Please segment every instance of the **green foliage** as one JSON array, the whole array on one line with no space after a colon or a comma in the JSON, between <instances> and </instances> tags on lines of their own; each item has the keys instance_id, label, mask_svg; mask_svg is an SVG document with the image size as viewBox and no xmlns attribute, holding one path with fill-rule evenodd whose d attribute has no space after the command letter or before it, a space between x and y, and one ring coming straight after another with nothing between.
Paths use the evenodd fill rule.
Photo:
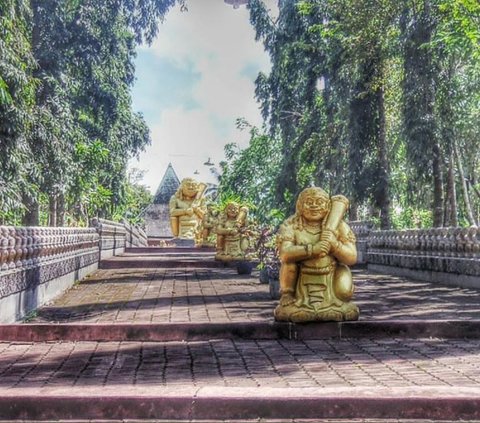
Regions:
<instances>
[{"instance_id":1,"label":"green foliage","mask_svg":"<svg viewBox=\"0 0 480 423\"><path fill-rule=\"evenodd\" d=\"M277 138L272 138L263 131L251 126L243 120L237 123L250 131L250 142L248 148L241 150L234 144L228 144L225 148L226 161L221 163L222 174L219 186L219 196L221 203L224 199L237 198L247 203L257 221L264 222L272 219L271 211L274 207L274 199L275 193L272 186L271 181L279 171L279 165L280 147Z\"/></svg>"},{"instance_id":2,"label":"green foliage","mask_svg":"<svg viewBox=\"0 0 480 423\"><path fill-rule=\"evenodd\" d=\"M477 0L410 0L403 2L388 0L308 0L279 2L279 17L271 18L262 0L249 0L248 7L257 39L262 41L273 65L270 72L257 77L255 94L266 122L263 128L251 127L245 120L237 124L250 132L250 145L242 150L233 144L227 145L219 191L222 202L235 196L248 203L256 220L274 225L293 211L295 197L305 187L315 183L330 192L346 194L352 201L352 210L366 210L386 228L391 214L393 227L433 225L478 224L480 213L480 4ZM178 2L185 9L184 0L107 0L0 0L0 215L0 223L45 223L55 208L59 225L64 217L70 222L84 224L93 216L140 221L140 211L150 196L142 186L127 177L127 162L150 142L149 131L142 116L133 112L130 92L134 79L134 60L137 43L152 41L167 10Z\"/></svg>"},{"instance_id":3,"label":"green foliage","mask_svg":"<svg viewBox=\"0 0 480 423\"><path fill-rule=\"evenodd\" d=\"M221 190L218 194L215 200L212 204L213 209L219 212L223 212L228 204L233 202L238 204L240 206L245 206L249 208L249 212L255 210L256 206L251 202L240 195L232 191L226 190Z\"/></svg>"},{"instance_id":4,"label":"green foliage","mask_svg":"<svg viewBox=\"0 0 480 423\"><path fill-rule=\"evenodd\" d=\"M127 220L132 224L140 225L144 223L142 213L152 202L153 198L148 188L140 183L143 177L143 173L137 169L133 169L128 173L128 177L123 187L123 200L120 205L116 207L112 216L113 220L119 221L123 219Z\"/></svg>"},{"instance_id":5,"label":"green foliage","mask_svg":"<svg viewBox=\"0 0 480 423\"><path fill-rule=\"evenodd\" d=\"M433 223L433 216L431 210L423 210L409 207L402 209L394 209L392 215L392 225L393 229L404 230L402 229L416 228L423 229L432 227Z\"/></svg>"},{"instance_id":6,"label":"green foliage","mask_svg":"<svg viewBox=\"0 0 480 423\"><path fill-rule=\"evenodd\" d=\"M256 83L256 95L272 139L278 139L277 167L269 177L271 190L276 194L270 198L271 207L291 212L297 193L307 185L316 184L332 193L343 193L351 198L353 210L369 210L369 218L378 219L382 228L451 224L452 214L467 224L478 222L480 211L480 196L474 188L480 179L479 157L480 107L479 95L480 3L474 0L410 0L406 2L357 0L314 0L279 3L279 17L273 21L261 0L251 0L249 4L251 21L272 62L270 74L259 74ZM468 155L454 155L455 147L460 151L470 151ZM236 160L250 160L237 153ZM389 204L397 204L394 211Z\"/></svg>"},{"instance_id":7,"label":"green foliage","mask_svg":"<svg viewBox=\"0 0 480 423\"><path fill-rule=\"evenodd\" d=\"M480 3L475 0L443 0L439 2L438 9L441 16L441 21L435 42L442 45L451 53L464 56L472 56L478 60L480 57Z\"/></svg>"},{"instance_id":8,"label":"green foliage","mask_svg":"<svg viewBox=\"0 0 480 423\"><path fill-rule=\"evenodd\" d=\"M17 216L22 208L21 191L29 185L26 176L36 172L32 165L33 156L28 141L32 128L31 116L37 112L34 102L34 93L36 82L33 76L33 71L35 64L30 42L31 34L30 28L31 14L28 1L24 0L0 0L0 158L0 202L1 206L0 215L0 222L17 221Z\"/></svg>"},{"instance_id":9,"label":"green foliage","mask_svg":"<svg viewBox=\"0 0 480 423\"><path fill-rule=\"evenodd\" d=\"M17 223L21 217L26 224L45 224L47 214L52 212L52 204L57 208L57 223L62 224L63 214L70 223L86 224L91 217L119 218L126 215L133 220L138 220L139 210L148 197L144 189L129 182L126 173L128 159L138 154L150 141L149 131L142 116L132 111L130 90L134 81L134 61L136 44L144 41L151 42L157 33L159 21L176 2L185 7L183 0L126 0L99 2L92 0L0 0L0 130L0 222Z\"/></svg>"},{"instance_id":10,"label":"green foliage","mask_svg":"<svg viewBox=\"0 0 480 423\"><path fill-rule=\"evenodd\" d=\"M258 268L260 270L265 269L268 271L274 267L278 267L280 262L276 243L276 239L275 228L270 226L265 226L259 230L259 233L255 243L255 247L256 255L258 259L259 263Z\"/></svg>"}]
</instances>

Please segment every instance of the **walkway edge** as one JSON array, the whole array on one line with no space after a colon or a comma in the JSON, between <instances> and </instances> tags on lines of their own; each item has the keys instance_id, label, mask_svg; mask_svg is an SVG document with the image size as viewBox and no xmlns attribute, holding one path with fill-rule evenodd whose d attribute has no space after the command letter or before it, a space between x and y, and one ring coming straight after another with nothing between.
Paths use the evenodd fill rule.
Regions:
<instances>
[{"instance_id":1,"label":"walkway edge","mask_svg":"<svg viewBox=\"0 0 480 423\"><path fill-rule=\"evenodd\" d=\"M106 415L110 420L133 419L170 419L174 420L201 419L228 419L281 418L311 419L336 418L394 419L471 420L480 419L480 388L456 388L453 393L451 387L347 388L232 388L217 386L198 388L177 386L174 390L155 386L132 387L120 395L118 386L70 387L51 388L0 389L0 420L15 419L31 420L104 419Z\"/></svg>"},{"instance_id":2,"label":"walkway edge","mask_svg":"<svg viewBox=\"0 0 480 423\"><path fill-rule=\"evenodd\" d=\"M214 323L154 323L150 324L138 323L119 323L115 324L101 323L81 323L59 324L52 323L38 324L12 324L0 325L0 341L7 342L84 341L112 342L129 341L161 342L172 341L202 341L212 339L290 339L299 340L343 338L382 338L389 337L412 338L432 338L455 339L461 338L480 339L480 320L463 321L447 320L386 320L382 321L332 322L309 324L300 324L276 322L236 322Z\"/></svg>"}]
</instances>

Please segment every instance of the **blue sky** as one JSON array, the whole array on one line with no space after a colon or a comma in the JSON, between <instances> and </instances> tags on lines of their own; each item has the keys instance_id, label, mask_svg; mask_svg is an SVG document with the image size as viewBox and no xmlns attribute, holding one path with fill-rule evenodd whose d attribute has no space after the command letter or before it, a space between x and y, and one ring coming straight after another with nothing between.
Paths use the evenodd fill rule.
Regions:
<instances>
[{"instance_id":1,"label":"blue sky","mask_svg":"<svg viewBox=\"0 0 480 423\"><path fill-rule=\"evenodd\" d=\"M241 117L256 125L261 125L259 106L254 99L254 83L259 71L269 72L269 60L260 43L255 42L253 29L250 24L248 12L245 7L234 9L222 0L188 0L188 12L182 12L177 8L169 12L160 28L159 35L152 45L139 47L136 63L136 83L133 90L133 108L143 114L151 131L152 143L138 160L132 160L129 165L146 171L144 182L154 193L170 161L180 178L191 177L208 182L215 181L208 168L202 164L209 158L216 163L223 159L223 145L234 141L244 148L248 143L248 133L236 130L235 120ZM275 8L275 0L266 0L268 7ZM194 176L196 170L201 173Z\"/></svg>"},{"instance_id":2,"label":"blue sky","mask_svg":"<svg viewBox=\"0 0 480 423\"><path fill-rule=\"evenodd\" d=\"M167 58L162 58L156 55L153 51L147 50L141 50L137 56L136 82L133 94L134 104L134 109L141 111L146 119L151 122L155 122L158 117L159 112L177 105L182 105L187 110L191 110L202 106L192 97L192 90L195 84L199 82L201 74L196 71L193 63L184 68L180 68L173 62Z\"/></svg>"}]
</instances>

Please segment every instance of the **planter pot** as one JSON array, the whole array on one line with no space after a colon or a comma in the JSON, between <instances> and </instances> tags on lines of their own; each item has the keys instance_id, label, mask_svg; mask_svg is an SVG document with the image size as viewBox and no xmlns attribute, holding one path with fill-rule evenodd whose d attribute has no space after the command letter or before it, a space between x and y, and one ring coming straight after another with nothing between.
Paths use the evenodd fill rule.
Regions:
<instances>
[{"instance_id":1,"label":"planter pot","mask_svg":"<svg viewBox=\"0 0 480 423\"><path fill-rule=\"evenodd\" d=\"M248 261L240 261L236 263L237 273L240 275L250 275L252 271L254 264Z\"/></svg>"},{"instance_id":2,"label":"planter pot","mask_svg":"<svg viewBox=\"0 0 480 423\"><path fill-rule=\"evenodd\" d=\"M274 300L278 300L280 297L280 282L278 278L269 278L269 287L270 297Z\"/></svg>"},{"instance_id":3,"label":"planter pot","mask_svg":"<svg viewBox=\"0 0 480 423\"><path fill-rule=\"evenodd\" d=\"M264 268L259 271L259 280L261 284L268 284L269 282L269 272L267 268Z\"/></svg>"}]
</instances>

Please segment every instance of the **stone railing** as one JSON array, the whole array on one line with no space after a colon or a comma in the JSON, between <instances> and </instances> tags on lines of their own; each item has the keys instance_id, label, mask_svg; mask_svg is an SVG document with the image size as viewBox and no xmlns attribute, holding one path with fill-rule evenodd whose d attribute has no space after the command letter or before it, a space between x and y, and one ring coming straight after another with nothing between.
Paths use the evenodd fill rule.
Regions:
<instances>
[{"instance_id":1,"label":"stone railing","mask_svg":"<svg viewBox=\"0 0 480 423\"><path fill-rule=\"evenodd\" d=\"M48 301L97 268L99 259L99 236L96 230L92 228L16 227L0 226L0 322L11 322L19 319L42 304Z\"/></svg>"},{"instance_id":2,"label":"stone railing","mask_svg":"<svg viewBox=\"0 0 480 423\"><path fill-rule=\"evenodd\" d=\"M368 247L367 260L369 269L401 274L419 279L480 288L480 229L475 227L468 228L439 228L424 230L385 231L372 231L368 239Z\"/></svg>"},{"instance_id":3,"label":"stone railing","mask_svg":"<svg viewBox=\"0 0 480 423\"><path fill-rule=\"evenodd\" d=\"M364 220L360 221L348 221L348 224L355 234L357 238L358 239L362 239L367 238L374 227L374 223L371 221L367 221Z\"/></svg>"},{"instance_id":4,"label":"stone railing","mask_svg":"<svg viewBox=\"0 0 480 423\"><path fill-rule=\"evenodd\" d=\"M138 226L132 225L127 221L123 222L126 232L126 248L139 247L148 247L148 238L144 230Z\"/></svg>"},{"instance_id":5,"label":"stone railing","mask_svg":"<svg viewBox=\"0 0 480 423\"><path fill-rule=\"evenodd\" d=\"M368 238L370 234L374 227L373 222L369 221L349 221L348 224L354 233L356 237L357 241L357 264L365 264L367 259Z\"/></svg>"},{"instance_id":6,"label":"stone railing","mask_svg":"<svg viewBox=\"0 0 480 423\"><path fill-rule=\"evenodd\" d=\"M92 223L93 227L87 228L16 227L8 226L0 226L0 323L11 322L21 319L30 312L49 301L98 268L99 261L124 252L126 246L147 246L147 238L143 231L126 223L118 223L96 218Z\"/></svg>"},{"instance_id":7,"label":"stone railing","mask_svg":"<svg viewBox=\"0 0 480 423\"><path fill-rule=\"evenodd\" d=\"M368 238L375 227L374 223L368 220L353 220L347 223L354 233L357 240L357 264L366 264L367 260Z\"/></svg>"},{"instance_id":8,"label":"stone railing","mask_svg":"<svg viewBox=\"0 0 480 423\"><path fill-rule=\"evenodd\" d=\"M100 259L108 258L120 254L124 253L126 245L126 229L124 224L99 218L96 218L91 220L91 226L96 229L100 237Z\"/></svg>"}]
</instances>

